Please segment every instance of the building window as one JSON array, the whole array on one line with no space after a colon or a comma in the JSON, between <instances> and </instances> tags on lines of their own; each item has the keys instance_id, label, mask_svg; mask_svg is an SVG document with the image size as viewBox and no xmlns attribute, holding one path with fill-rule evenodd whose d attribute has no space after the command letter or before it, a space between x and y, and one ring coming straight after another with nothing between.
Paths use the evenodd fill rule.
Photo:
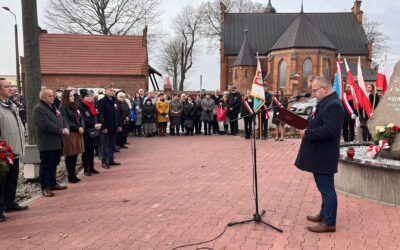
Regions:
<instances>
[{"instance_id":1,"label":"building window","mask_svg":"<svg viewBox=\"0 0 400 250\"><path fill-rule=\"evenodd\" d=\"M308 76L312 74L312 63L310 59L306 59L304 62L303 67L303 76L302 87L303 89L307 89L308 88L308 84L307 82Z\"/></svg>"},{"instance_id":2,"label":"building window","mask_svg":"<svg viewBox=\"0 0 400 250\"><path fill-rule=\"evenodd\" d=\"M330 76L330 72L331 64L329 59L327 59L326 62L326 69L325 70L328 76Z\"/></svg>"},{"instance_id":3,"label":"building window","mask_svg":"<svg viewBox=\"0 0 400 250\"><path fill-rule=\"evenodd\" d=\"M287 71L287 65L285 61L286 60L282 60L279 65L279 77L278 75L279 83L279 88L286 88Z\"/></svg>"},{"instance_id":4,"label":"building window","mask_svg":"<svg viewBox=\"0 0 400 250\"><path fill-rule=\"evenodd\" d=\"M237 71L239 70L235 69L235 80L239 79L238 78L238 72Z\"/></svg>"},{"instance_id":5,"label":"building window","mask_svg":"<svg viewBox=\"0 0 400 250\"><path fill-rule=\"evenodd\" d=\"M247 78L247 69L245 69L245 78Z\"/></svg>"}]
</instances>

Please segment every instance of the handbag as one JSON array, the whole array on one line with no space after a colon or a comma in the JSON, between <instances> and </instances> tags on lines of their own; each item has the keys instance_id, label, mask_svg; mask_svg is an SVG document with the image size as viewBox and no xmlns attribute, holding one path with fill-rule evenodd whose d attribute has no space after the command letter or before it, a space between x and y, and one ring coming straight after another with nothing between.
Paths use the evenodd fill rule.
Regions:
<instances>
[{"instance_id":1,"label":"handbag","mask_svg":"<svg viewBox=\"0 0 400 250\"><path fill-rule=\"evenodd\" d=\"M89 137L89 138L93 139L99 137L100 133L99 131L94 128L89 128L86 130Z\"/></svg>"}]
</instances>

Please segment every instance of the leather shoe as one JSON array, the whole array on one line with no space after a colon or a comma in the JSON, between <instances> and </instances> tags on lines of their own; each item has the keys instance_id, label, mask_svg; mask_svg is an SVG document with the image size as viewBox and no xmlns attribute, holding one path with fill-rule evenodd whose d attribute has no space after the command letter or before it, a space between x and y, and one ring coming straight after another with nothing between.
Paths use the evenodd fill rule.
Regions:
<instances>
[{"instance_id":1,"label":"leather shoe","mask_svg":"<svg viewBox=\"0 0 400 250\"><path fill-rule=\"evenodd\" d=\"M99 171L98 171L93 167L89 169L90 173L97 174L99 174Z\"/></svg>"},{"instance_id":2,"label":"leather shoe","mask_svg":"<svg viewBox=\"0 0 400 250\"><path fill-rule=\"evenodd\" d=\"M312 226L308 226L307 229L312 232L320 233L329 232L334 232L336 231L336 227L334 226L329 226L323 223L319 223L318 225Z\"/></svg>"},{"instance_id":3,"label":"leather shoe","mask_svg":"<svg viewBox=\"0 0 400 250\"><path fill-rule=\"evenodd\" d=\"M58 184L55 185L50 187L50 190L63 190L67 189L67 186L62 186Z\"/></svg>"},{"instance_id":4,"label":"leather shoe","mask_svg":"<svg viewBox=\"0 0 400 250\"><path fill-rule=\"evenodd\" d=\"M105 163L102 163L102 168L106 169L110 169L110 168L109 164Z\"/></svg>"},{"instance_id":5,"label":"leather shoe","mask_svg":"<svg viewBox=\"0 0 400 250\"><path fill-rule=\"evenodd\" d=\"M48 197L50 197L54 196L54 193L49 190L51 189L47 188L43 190L42 191L43 196Z\"/></svg>"},{"instance_id":6,"label":"leather shoe","mask_svg":"<svg viewBox=\"0 0 400 250\"><path fill-rule=\"evenodd\" d=\"M6 207L5 211L8 212L15 211L19 211L26 210L30 207L28 206L21 206L17 203L14 202L12 203Z\"/></svg>"},{"instance_id":7,"label":"leather shoe","mask_svg":"<svg viewBox=\"0 0 400 250\"><path fill-rule=\"evenodd\" d=\"M112 161L107 164L111 166L117 166L122 164L120 163L118 163L114 161Z\"/></svg>"},{"instance_id":8,"label":"leather shoe","mask_svg":"<svg viewBox=\"0 0 400 250\"><path fill-rule=\"evenodd\" d=\"M323 217L319 215L315 215L317 216L307 216L307 220L313 222L321 222L323 221Z\"/></svg>"},{"instance_id":9,"label":"leather shoe","mask_svg":"<svg viewBox=\"0 0 400 250\"><path fill-rule=\"evenodd\" d=\"M0 222L3 222L7 220L8 219L4 216L3 212L0 212Z\"/></svg>"}]
</instances>

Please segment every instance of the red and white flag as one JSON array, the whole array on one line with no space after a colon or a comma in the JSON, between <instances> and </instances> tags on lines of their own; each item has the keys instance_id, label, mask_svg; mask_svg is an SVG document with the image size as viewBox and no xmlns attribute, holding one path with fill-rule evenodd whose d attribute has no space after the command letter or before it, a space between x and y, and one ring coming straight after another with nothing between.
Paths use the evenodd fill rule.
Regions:
<instances>
[{"instance_id":1,"label":"red and white flag","mask_svg":"<svg viewBox=\"0 0 400 250\"><path fill-rule=\"evenodd\" d=\"M267 120L270 119L269 111L265 104L264 103L263 108L265 111L265 117Z\"/></svg>"},{"instance_id":2,"label":"red and white flag","mask_svg":"<svg viewBox=\"0 0 400 250\"><path fill-rule=\"evenodd\" d=\"M388 86L388 80L389 80L385 74L387 70L386 71L387 63L387 58L385 55L385 60L383 65L379 65L377 77L376 82L376 87L381 87L382 89L382 94L384 94Z\"/></svg>"},{"instance_id":3,"label":"red and white flag","mask_svg":"<svg viewBox=\"0 0 400 250\"><path fill-rule=\"evenodd\" d=\"M360 57L358 59L357 75L358 79L358 84L360 89L361 89L360 93L360 97L359 101L361 106L366 112L369 118L371 117L373 113L373 109L369 99L369 94L366 89L366 85L362 74L362 70L361 66Z\"/></svg>"},{"instance_id":4,"label":"red and white flag","mask_svg":"<svg viewBox=\"0 0 400 250\"><path fill-rule=\"evenodd\" d=\"M359 101L358 103L359 97L359 92L358 87L355 82L351 72L348 66L347 61L348 60L344 59L345 64L347 73L347 80L348 84L350 84L352 92L353 98L353 104L356 110L359 106Z\"/></svg>"}]
</instances>

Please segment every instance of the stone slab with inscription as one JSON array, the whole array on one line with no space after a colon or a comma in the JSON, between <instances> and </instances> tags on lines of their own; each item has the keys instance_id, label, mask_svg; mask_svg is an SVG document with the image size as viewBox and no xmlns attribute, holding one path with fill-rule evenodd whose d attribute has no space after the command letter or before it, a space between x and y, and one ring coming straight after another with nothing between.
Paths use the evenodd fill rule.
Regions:
<instances>
[{"instance_id":1,"label":"stone slab with inscription","mask_svg":"<svg viewBox=\"0 0 400 250\"><path fill-rule=\"evenodd\" d=\"M375 130L376 126L382 126L386 125L390 123L394 123L395 125L400 126L400 61L398 61L395 66L393 74L392 74L388 88L379 103L378 107L374 110L374 114L369 120L367 125L372 136L375 136L376 132ZM380 156L396 159L400 159L400 134L397 134L391 149L390 152L386 152Z\"/></svg>"}]
</instances>

